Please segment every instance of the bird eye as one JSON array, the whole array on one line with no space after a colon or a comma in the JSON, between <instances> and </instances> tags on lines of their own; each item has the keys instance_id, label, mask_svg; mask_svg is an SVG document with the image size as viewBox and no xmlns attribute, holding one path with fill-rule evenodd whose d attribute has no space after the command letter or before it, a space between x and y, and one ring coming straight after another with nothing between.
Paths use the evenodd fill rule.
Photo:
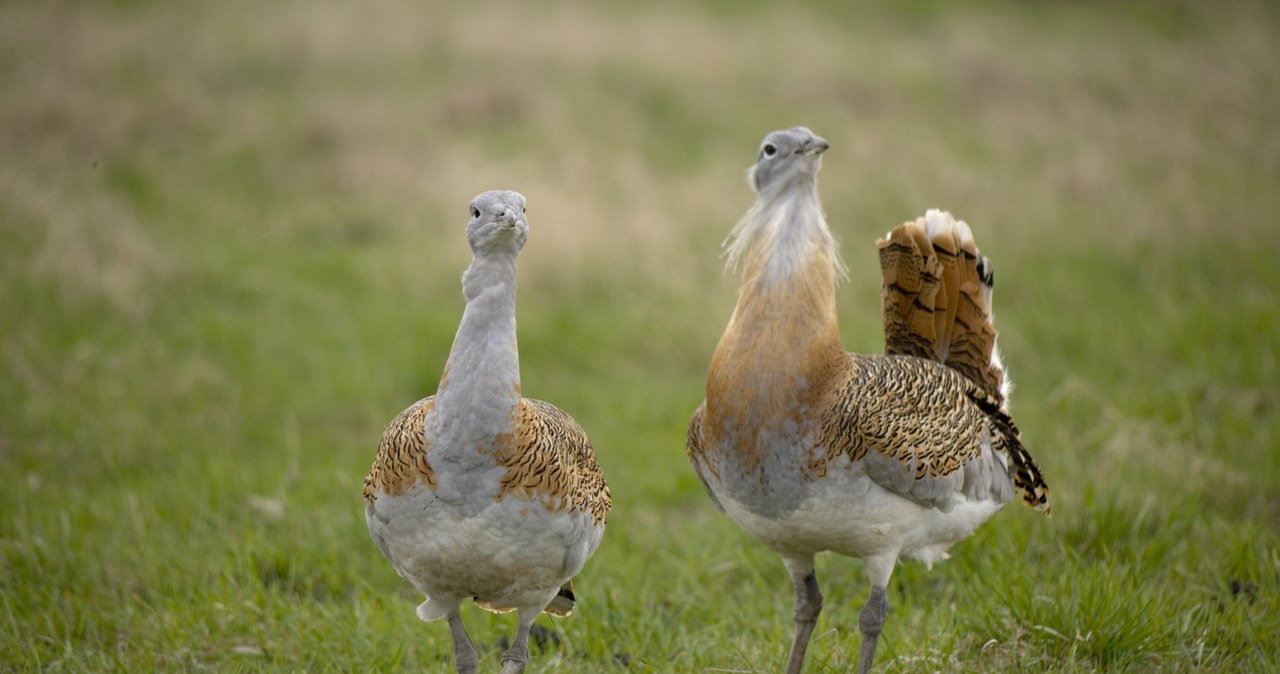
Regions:
<instances>
[{"instance_id":1,"label":"bird eye","mask_svg":"<svg viewBox=\"0 0 1280 674\"><path fill-rule=\"evenodd\" d=\"M479 208L472 205L471 210L471 216L474 218L479 218L481 214Z\"/></svg>"},{"instance_id":2,"label":"bird eye","mask_svg":"<svg viewBox=\"0 0 1280 674\"><path fill-rule=\"evenodd\" d=\"M763 146L762 150L765 156L773 156L777 151L777 147L770 143L768 143Z\"/></svg>"},{"instance_id":3,"label":"bird eye","mask_svg":"<svg viewBox=\"0 0 1280 674\"><path fill-rule=\"evenodd\" d=\"M527 212L527 206L522 206L522 214L528 213Z\"/></svg>"}]
</instances>

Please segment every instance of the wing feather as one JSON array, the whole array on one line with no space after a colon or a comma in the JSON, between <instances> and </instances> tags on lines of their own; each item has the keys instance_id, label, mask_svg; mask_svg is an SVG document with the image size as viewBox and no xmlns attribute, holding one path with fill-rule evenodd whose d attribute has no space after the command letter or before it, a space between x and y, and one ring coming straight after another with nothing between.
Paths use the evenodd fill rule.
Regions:
<instances>
[{"instance_id":1,"label":"wing feather","mask_svg":"<svg viewBox=\"0 0 1280 674\"><path fill-rule=\"evenodd\" d=\"M611 503L611 495L586 432L569 415L550 403L525 398L517 409L515 436L510 442L499 446L496 457L499 465L507 469L499 488L503 494L518 493L528 498L544 497L569 509L590 512L597 523L605 524Z\"/></svg>"},{"instance_id":2,"label":"wing feather","mask_svg":"<svg viewBox=\"0 0 1280 674\"><path fill-rule=\"evenodd\" d=\"M418 401L395 417L383 431L375 459L364 481L363 496L367 504L371 504L380 492L398 496L415 483L422 482L432 489L436 484L435 476L426 458L429 448L424 431L425 419L434 406L434 396L429 396Z\"/></svg>"},{"instance_id":3,"label":"wing feather","mask_svg":"<svg viewBox=\"0 0 1280 674\"><path fill-rule=\"evenodd\" d=\"M1009 465L998 450L1009 444L993 436L999 430L973 396L982 392L961 375L934 361L908 356L851 356L843 383L832 388L820 425L820 446L826 447L830 458L840 455L864 462L870 478L884 488L923 505L949 512L959 495L1006 502L1013 497Z\"/></svg>"}]
</instances>

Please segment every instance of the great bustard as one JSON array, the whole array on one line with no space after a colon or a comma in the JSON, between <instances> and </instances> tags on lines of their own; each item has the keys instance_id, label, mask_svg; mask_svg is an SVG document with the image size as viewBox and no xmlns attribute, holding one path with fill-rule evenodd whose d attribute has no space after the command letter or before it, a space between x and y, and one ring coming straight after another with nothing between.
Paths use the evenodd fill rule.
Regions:
<instances>
[{"instance_id":1,"label":"great bustard","mask_svg":"<svg viewBox=\"0 0 1280 674\"><path fill-rule=\"evenodd\" d=\"M796 589L795 628L786 673L798 674L823 601L815 573L815 553L829 551L864 559L872 588L859 620L862 643L857 671L869 672L888 606L885 589L897 559L938 562L950 545L966 537L1019 491L1027 504L1048 514L1047 487L1005 407L1006 386L990 317L991 267L977 252L968 226L937 210L895 229L880 244L887 355L855 355L844 352L839 336L834 288L843 268L818 197L816 178L827 142L804 127L770 133L763 141L749 179L758 197L727 241L730 264L744 267L738 302L710 363L705 400L691 418L687 445L690 461L715 503L748 533L781 555Z\"/></svg>"},{"instance_id":2,"label":"great bustard","mask_svg":"<svg viewBox=\"0 0 1280 674\"><path fill-rule=\"evenodd\" d=\"M611 497L586 434L574 420L553 405L521 396L515 315L516 258L528 236L524 196L512 191L489 191L471 201L467 238L475 257L461 279L466 306L436 394L412 405L388 424L363 489L368 527L374 541L398 572L429 598L416 609L422 621L448 620L458 673L473 674L478 657L461 621L460 606L466 598L493 612L519 611L516 638L502 657L502 674L519 674L527 663L529 630L541 611L564 617L575 607L570 579L581 570L601 542Z\"/></svg>"}]
</instances>

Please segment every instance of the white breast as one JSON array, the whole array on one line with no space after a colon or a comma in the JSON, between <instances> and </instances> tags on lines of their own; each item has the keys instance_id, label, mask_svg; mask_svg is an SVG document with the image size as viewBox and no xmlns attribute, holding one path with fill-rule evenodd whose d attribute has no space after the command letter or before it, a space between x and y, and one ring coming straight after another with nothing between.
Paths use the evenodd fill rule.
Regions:
<instances>
[{"instance_id":1,"label":"white breast","mask_svg":"<svg viewBox=\"0 0 1280 674\"><path fill-rule=\"evenodd\" d=\"M454 606L463 599L476 597L498 608L529 606L545 599L580 570L602 540L603 526L596 526L588 513L548 510L540 503L512 497L480 503L472 499L449 503L427 488L415 486L399 497L378 499L366 518L372 535L386 542L389 555L397 571L442 608ZM423 615L424 620L441 616Z\"/></svg>"}]
</instances>

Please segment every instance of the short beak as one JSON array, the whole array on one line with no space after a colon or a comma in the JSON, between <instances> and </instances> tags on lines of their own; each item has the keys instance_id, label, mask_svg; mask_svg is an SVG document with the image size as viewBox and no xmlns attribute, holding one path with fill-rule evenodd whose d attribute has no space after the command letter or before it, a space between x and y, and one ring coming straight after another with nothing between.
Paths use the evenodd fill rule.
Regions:
<instances>
[{"instance_id":1,"label":"short beak","mask_svg":"<svg viewBox=\"0 0 1280 674\"><path fill-rule=\"evenodd\" d=\"M829 149L829 143L823 138L818 136L814 136L804 142L799 149L799 153L805 156L810 156L819 155Z\"/></svg>"}]
</instances>

